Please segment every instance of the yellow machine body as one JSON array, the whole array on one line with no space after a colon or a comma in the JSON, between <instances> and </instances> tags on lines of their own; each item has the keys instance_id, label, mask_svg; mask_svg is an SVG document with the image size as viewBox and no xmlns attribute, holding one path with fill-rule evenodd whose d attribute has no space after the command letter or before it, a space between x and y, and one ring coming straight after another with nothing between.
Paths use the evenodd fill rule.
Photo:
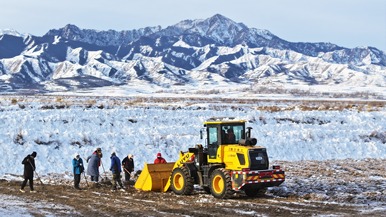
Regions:
<instances>
[{"instance_id":1,"label":"yellow machine body","mask_svg":"<svg viewBox=\"0 0 386 217\"><path fill-rule=\"evenodd\" d=\"M244 191L247 196L255 196L266 190L266 188L279 185L285 181L285 173L278 164L269 168L269 159L265 147L257 146L257 139L251 137L251 127L245 127L246 120L236 120L232 118L218 117L220 118L211 118L204 122L206 136L205 147L198 143L195 148L189 148L188 152L180 152L178 160L176 162L164 164L146 164L135 184L135 189L146 191L154 191L167 192L169 188L177 194L188 195L193 193L195 184L200 185L206 192L210 193L217 198L230 198L235 191ZM201 131L201 139L203 139L203 131Z\"/></svg>"}]
</instances>

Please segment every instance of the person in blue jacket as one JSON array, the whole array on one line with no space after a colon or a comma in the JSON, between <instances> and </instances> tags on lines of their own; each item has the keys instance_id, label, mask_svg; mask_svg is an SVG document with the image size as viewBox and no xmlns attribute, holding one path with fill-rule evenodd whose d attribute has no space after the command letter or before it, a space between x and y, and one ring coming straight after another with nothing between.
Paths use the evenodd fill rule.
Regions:
<instances>
[{"instance_id":1,"label":"person in blue jacket","mask_svg":"<svg viewBox=\"0 0 386 217\"><path fill-rule=\"evenodd\" d=\"M81 174L82 174L84 170L83 161L79 154L75 154L74 159L72 161L73 168L74 180L74 188L78 190L82 190L81 189L79 186L81 179Z\"/></svg>"},{"instance_id":2,"label":"person in blue jacket","mask_svg":"<svg viewBox=\"0 0 386 217\"><path fill-rule=\"evenodd\" d=\"M113 151L110 158L111 160L110 172L111 170L112 172L113 177L112 182L112 191L116 191L117 189L117 182L123 191L124 187L121 180L121 173L122 171L121 166L121 162L119 158L116 155L115 151Z\"/></svg>"}]
</instances>

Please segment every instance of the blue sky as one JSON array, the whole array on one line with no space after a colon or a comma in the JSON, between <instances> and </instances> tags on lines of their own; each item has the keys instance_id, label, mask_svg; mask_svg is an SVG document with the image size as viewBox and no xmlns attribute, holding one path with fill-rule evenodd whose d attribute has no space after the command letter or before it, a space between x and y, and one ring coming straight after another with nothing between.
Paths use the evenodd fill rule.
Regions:
<instances>
[{"instance_id":1,"label":"blue sky","mask_svg":"<svg viewBox=\"0 0 386 217\"><path fill-rule=\"evenodd\" d=\"M138 1L122 0L68 0L64 1L42 0L35 1L27 0L4 0L0 5L0 29L13 29L23 33L29 33L40 36L46 33L49 29L60 28L68 24L74 24L81 28L104 30L112 29L117 30L128 30L159 25L166 27L187 19L204 19L219 13L237 22L243 23L249 27L268 30L283 39L294 42L329 42L349 48L360 46L371 46L386 51L386 0L269 0L238 0L142 0Z\"/></svg>"}]
</instances>

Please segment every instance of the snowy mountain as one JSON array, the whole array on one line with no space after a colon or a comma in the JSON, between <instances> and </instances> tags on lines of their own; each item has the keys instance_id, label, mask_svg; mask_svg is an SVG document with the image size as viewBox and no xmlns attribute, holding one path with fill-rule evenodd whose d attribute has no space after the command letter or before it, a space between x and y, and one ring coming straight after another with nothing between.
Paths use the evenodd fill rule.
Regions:
<instances>
[{"instance_id":1,"label":"snowy mountain","mask_svg":"<svg viewBox=\"0 0 386 217\"><path fill-rule=\"evenodd\" d=\"M219 14L203 20L185 20L163 29L159 26L127 31L99 31L79 28L74 25L67 25L63 28L49 31L43 36L23 35L13 31L0 31L0 91L7 91L19 89L34 89L38 91L61 91L82 88L139 83L155 84L164 87L175 85L188 85L230 83L273 84L340 85L370 87L386 87L386 54L381 50L371 47L359 47L351 49L328 43L316 43L288 42L266 30L250 28L241 23L237 23Z\"/></svg>"}]
</instances>

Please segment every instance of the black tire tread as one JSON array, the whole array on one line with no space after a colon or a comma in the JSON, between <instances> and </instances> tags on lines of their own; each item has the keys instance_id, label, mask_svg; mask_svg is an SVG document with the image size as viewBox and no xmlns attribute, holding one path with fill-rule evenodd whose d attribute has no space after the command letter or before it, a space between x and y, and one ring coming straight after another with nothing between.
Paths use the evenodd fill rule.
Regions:
<instances>
[{"instance_id":1,"label":"black tire tread","mask_svg":"<svg viewBox=\"0 0 386 217\"><path fill-rule=\"evenodd\" d=\"M231 177L229 173L223 168L218 168L212 173L211 180L211 184L213 178L216 173L222 173L224 177L225 183L225 191L223 194L219 195L214 194L212 190L211 190L213 196L220 199L227 199L232 197L234 192L232 189ZM210 188L212 189L212 187Z\"/></svg>"},{"instance_id":2,"label":"black tire tread","mask_svg":"<svg viewBox=\"0 0 386 217\"><path fill-rule=\"evenodd\" d=\"M175 194L184 195L191 195L194 189L194 179L190 175L187 167L180 167L173 170L172 175L170 178L171 184L171 188ZM185 180L184 180L185 185L184 185L182 190L180 191L179 191L174 187L173 178L176 172L180 171L178 172L180 172Z\"/></svg>"}]
</instances>

